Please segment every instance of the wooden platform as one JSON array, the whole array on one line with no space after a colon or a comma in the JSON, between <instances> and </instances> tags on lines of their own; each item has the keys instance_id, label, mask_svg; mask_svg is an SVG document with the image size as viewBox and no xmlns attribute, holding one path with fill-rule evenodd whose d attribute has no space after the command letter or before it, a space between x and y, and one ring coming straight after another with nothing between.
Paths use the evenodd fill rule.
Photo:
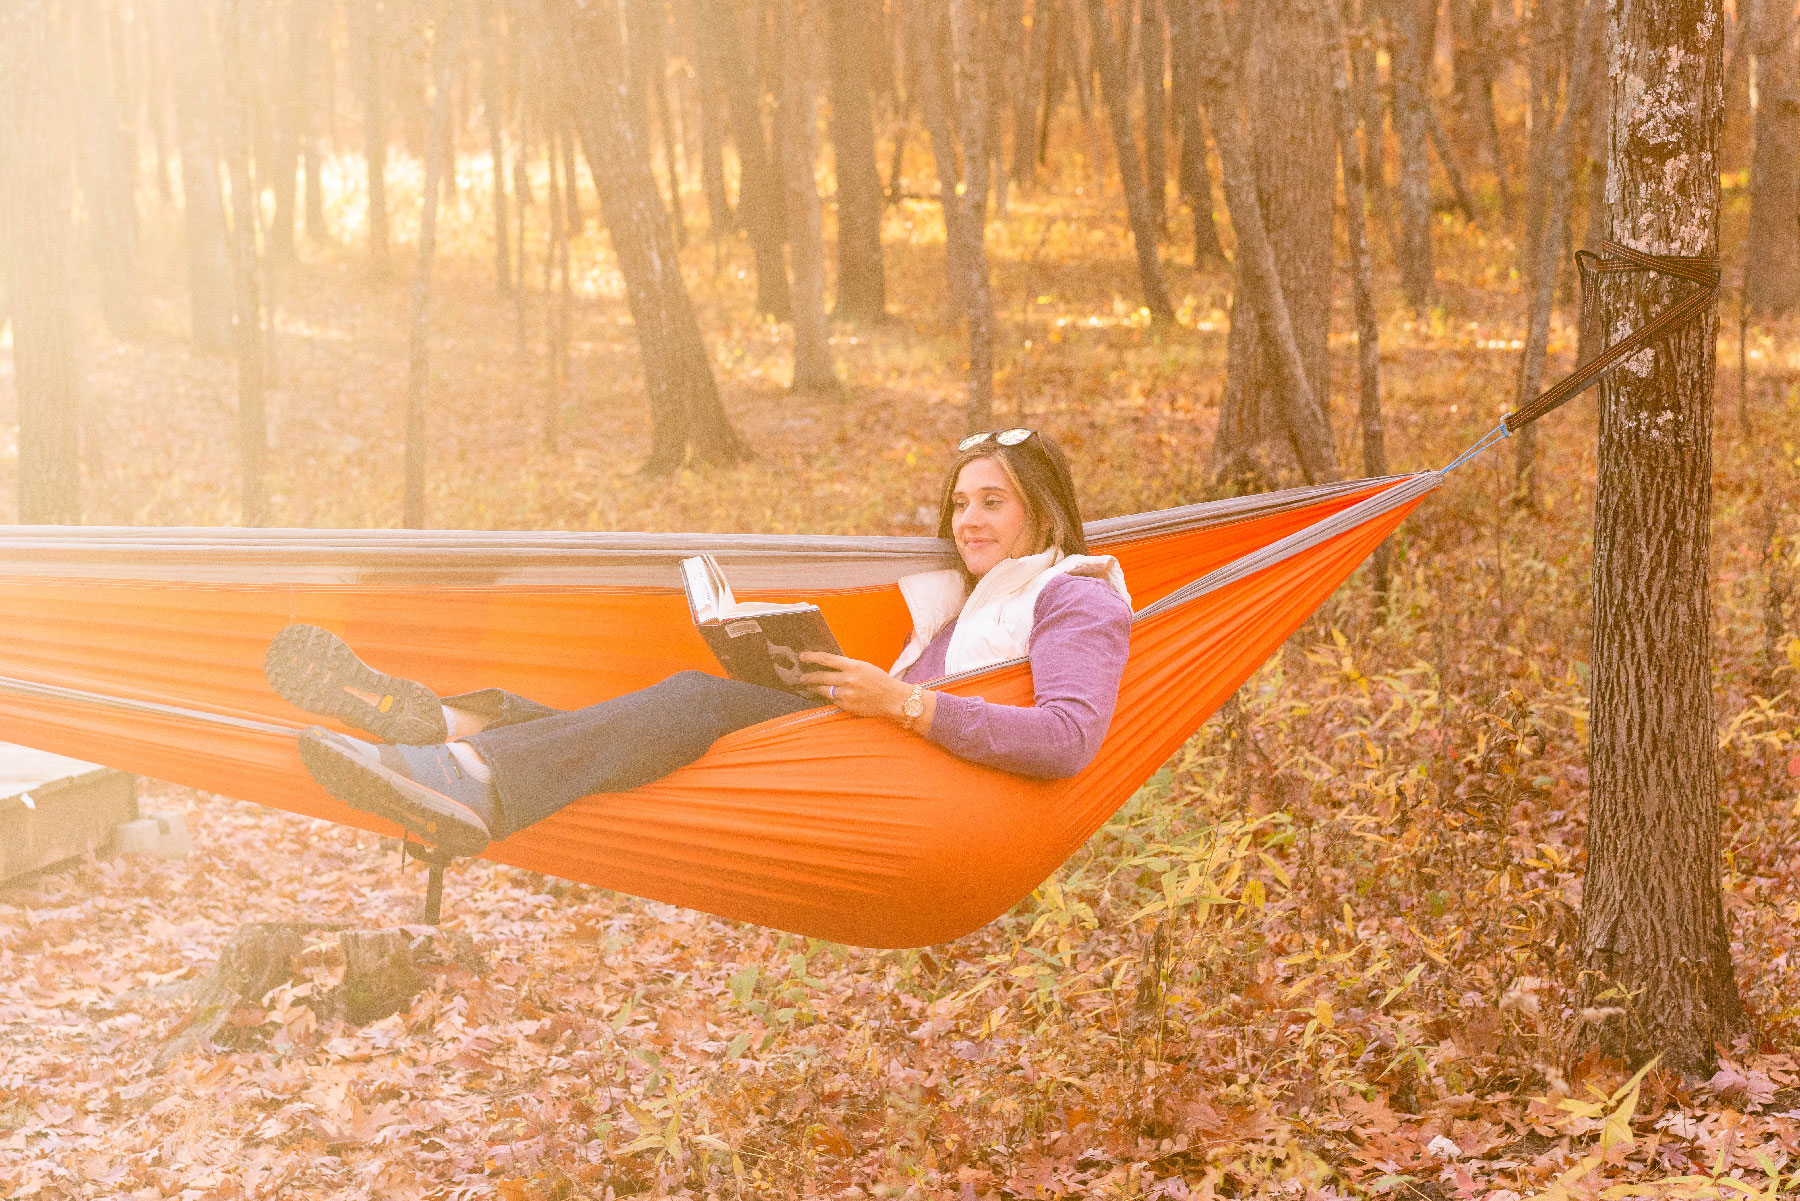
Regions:
<instances>
[{"instance_id":1,"label":"wooden platform","mask_svg":"<svg viewBox=\"0 0 1800 1201\"><path fill-rule=\"evenodd\" d=\"M104 851L116 826L139 817L135 775L16 745L0 743L0 885L91 851Z\"/></svg>"}]
</instances>

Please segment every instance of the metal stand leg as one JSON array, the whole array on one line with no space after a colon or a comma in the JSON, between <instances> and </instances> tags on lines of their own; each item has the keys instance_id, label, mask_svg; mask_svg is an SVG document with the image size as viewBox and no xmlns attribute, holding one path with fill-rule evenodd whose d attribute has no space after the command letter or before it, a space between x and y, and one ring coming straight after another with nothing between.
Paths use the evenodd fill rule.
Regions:
<instances>
[{"instance_id":1,"label":"metal stand leg","mask_svg":"<svg viewBox=\"0 0 1800 1201\"><path fill-rule=\"evenodd\" d=\"M430 863L427 891L424 910L424 924L435 926L439 924L445 866L447 859L437 858Z\"/></svg>"},{"instance_id":2,"label":"metal stand leg","mask_svg":"<svg viewBox=\"0 0 1800 1201\"><path fill-rule=\"evenodd\" d=\"M450 856L418 844L408 842L403 844L407 854L428 864L429 869L427 891L422 918L425 925L439 925L445 867L450 861Z\"/></svg>"}]
</instances>

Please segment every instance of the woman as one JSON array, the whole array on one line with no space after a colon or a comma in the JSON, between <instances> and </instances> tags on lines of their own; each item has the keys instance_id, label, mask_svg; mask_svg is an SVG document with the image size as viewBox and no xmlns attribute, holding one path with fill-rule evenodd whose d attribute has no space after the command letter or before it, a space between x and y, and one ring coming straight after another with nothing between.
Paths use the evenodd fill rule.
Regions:
<instances>
[{"instance_id":1,"label":"woman","mask_svg":"<svg viewBox=\"0 0 1800 1201\"><path fill-rule=\"evenodd\" d=\"M887 720L970 761L1033 776L1062 778L1077 773L1096 754L1113 712L1129 645L1130 601L1116 560L1087 553L1069 468L1060 449L1042 433L1013 429L965 438L943 489L938 534L955 542L960 567L905 577L899 583L915 624L908 644L891 670L836 654L808 653L803 683L842 711ZM811 698L696 671L681 672L654 686L581 709L562 712L495 688L439 700L424 684L385 675L363 664L340 638L314 626L284 629L269 648L265 672L278 693L296 705L343 721L385 740L381 745L311 726L300 734L301 759L313 777L339 800L390 819L449 854L469 855L586 795L634 788L697 759L723 734L817 705ZM932 691L927 681L1030 655L1036 703L1020 708Z\"/></svg>"}]
</instances>

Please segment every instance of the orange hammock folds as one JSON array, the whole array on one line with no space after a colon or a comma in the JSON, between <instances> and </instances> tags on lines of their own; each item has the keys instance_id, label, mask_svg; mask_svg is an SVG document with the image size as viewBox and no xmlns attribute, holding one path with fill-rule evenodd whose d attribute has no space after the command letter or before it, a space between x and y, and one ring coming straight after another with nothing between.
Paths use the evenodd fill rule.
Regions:
<instances>
[{"instance_id":1,"label":"orange hammock folds","mask_svg":"<svg viewBox=\"0 0 1800 1201\"><path fill-rule=\"evenodd\" d=\"M280 700L262 679L262 654L276 631L296 620L330 627L381 669L421 679L444 695L497 685L563 708L591 704L686 669L719 670L689 620L674 565L683 554L714 552L741 596L817 600L848 654L886 666L898 653L910 626L895 580L951 561L948 545L935 539L0 527L0 738L389 835L394 827L331 799L302 770L293 733L314 719ZM874 947L920 946L956 938L999 916L1051 875L1279 646L1443 478L1427 474L1340 483L1089 523L1091 549L1118 556L1137 607L1119 705L1099 757L1074 779L1038 781L965 762L890 723L821 707L730 734L695 764L627 793L590 797L488 849L489 859L805 935ZM938 681L943 690L1009 704L1031 704L1030 668L1022 661Z\"/></svg>"}]
</instances>

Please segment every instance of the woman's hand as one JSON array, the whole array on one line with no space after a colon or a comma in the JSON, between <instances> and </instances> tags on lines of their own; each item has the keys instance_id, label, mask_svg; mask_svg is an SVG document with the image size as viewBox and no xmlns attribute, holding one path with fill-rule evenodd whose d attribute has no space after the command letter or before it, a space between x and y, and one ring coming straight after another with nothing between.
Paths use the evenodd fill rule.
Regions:
<instances>
[{"instance_id":1,"label":"woman's hand","mask_svg":"<svg viewBox=\"0 0 1800 1201\"><path fill-rule=\"evenodd\" d=\"M818 668L801 675L800 681L839 708L859 716L899 719L903 716L901 707L912 691L912 686L897 679L871 663L824 652L805 652L800 656L801 660Z\"/></svg>"}]
</instances>

